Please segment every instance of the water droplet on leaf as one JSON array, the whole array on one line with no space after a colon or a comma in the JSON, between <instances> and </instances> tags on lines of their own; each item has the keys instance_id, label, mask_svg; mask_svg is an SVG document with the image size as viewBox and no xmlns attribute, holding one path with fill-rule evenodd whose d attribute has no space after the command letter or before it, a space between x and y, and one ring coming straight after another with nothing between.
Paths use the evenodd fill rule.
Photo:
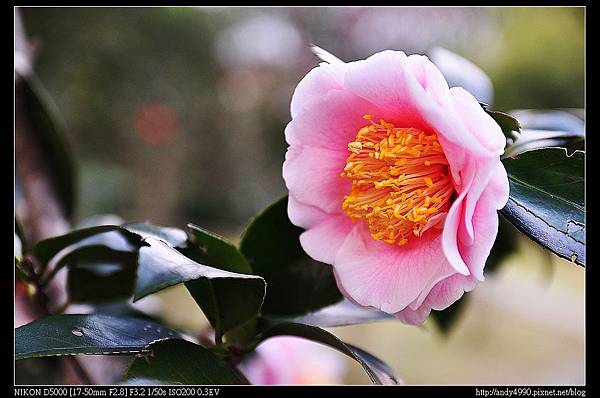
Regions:
<instances>
[{"instance_id":1,"label":"water droplet on leaf","mask_svg":"<svg viewBox=\"0 0 600 398\"><path fill-rule=\"evenodd\" d=\"M72 332L72 334L76 336L81 337L84 335L83 331L82 331L78 329L73 329Z\"/></svg>"}]
</instances>

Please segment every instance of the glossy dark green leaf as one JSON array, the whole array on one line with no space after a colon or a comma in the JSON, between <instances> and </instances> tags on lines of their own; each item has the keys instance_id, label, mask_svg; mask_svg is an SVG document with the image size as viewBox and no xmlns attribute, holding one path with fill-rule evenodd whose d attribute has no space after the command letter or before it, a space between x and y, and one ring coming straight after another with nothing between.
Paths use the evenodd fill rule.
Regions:
<instances>
[{"instance_id":1,"label":"glossy dark green leaf","mask_svg":"<svg viewBox=\"0 0 600 398\"><path fill-rule=\"evenodd\" d=\"M539 244L549 249L559 256L585 266L584 156L584 152L576 151L572 156L568 156L564 148L546 148L520 154L515 158L508 158L503 161L509 176L510 190L509 202L501 212L515 227Z\"/></svg>"},{"instance_id":2,"label":"glossy dark green leaf","mask_svg":"<svg viewBox=\"0 0 600 398\"><path fill-rule=\"evenodd\" d=\"M61 269L67 266L73 269L80 264L84 264L87 269L93 268L95 264L105 268L109 266L122 268L126 266L133 269L136 265L136 254L133 252L114 250L108 246L94 244L86 245L75 244L69 247L72 249L63 255L56 263L50 272L45 275L42 280L42 284L47 284ZM97 242L94 238L90 243Z\"/></svg>"},{"instance_id":3,"label":"glossy dark green leaf","mask_svg":"<svg viewBox=\"0 0 600 398\"><path fill-rule=\"evenodd\" d=\"M121 227L140 236L144 239L148 237L153 237L162 240L170 246L178 248L186 246L187 238L187 234L182 230L177 228L161 226L146 222L139 223L131 223L123 224Z\"/></svg>"},{"instance_id":4,"label":"glossy dark green leaf","mask_svg":"<svg viewBox=\"0 0 600 398\"><path fill-rule=\"evenodd\" d=\"M102 234L113 231L118 231L125 235L131 242L141 242L141 236L116 225L101 225L72 231L66 234L46 239L39 242L37 244L34 248L34 253L38 260L43 264L47 264L49 260L53 258L57 254L64 249L81 241L92 236Z\"/></svg>"},{"instance_id":5,"label":"glossy dark green leaf","mask_svg":"<svg viewBox=\"0 0 600 398\"><path fill-rule=\"evenodd\" d=\"M358 362L366 372L371 380L375 384L399 384L400 380L393 370L381 360L366 352L349 344L345 343L329 332L318 327L295 323L283 323L274 326L264 331L259 337L259 343L271 337L280 336L294 336L303 338L323 344L333 348L343 353Z\"/></svg>"},{"instance_id":6,"label":"glossy dark green leaf","mask_svg":"<svg viewBox=\"0 0 600 398\"><path fill-rule=\"evenodd\" d=\"M241 241L240 250L248 260L255 273L265 278L269 287L263 308L263 312L275 316L302 315L341 301L342 296L337 287L331 266L311 259L303 250L299 241L299 236L303 230L290 223L287 214L287 196L268 207L251 222L244 233Z\"/></svg>"},{"instance_id":7,"label":"glossy dark green leaf","mask_svg":"<svg viewBox=\"0 0 600 398\"><path fill-rule=\"evenodd\" d=\"M95 302L90 304L93 310L91 311L95 314L103 314L120 317L121 316L137 318L148 320L159 323L162 323L156 316L146 313L131 305L130 301L120 300L115 301L105 302Z\"/></svg>"},{"instance_id":8,"label":"glossy dark green leaf","mask_svg":"<svg viewBox=\"0 0 600 398\"><path fill-rule=\"evenodd\" d=\"M252 274L252 270L246 259L236 246L224 238L193 224L188 224L191 243L199 250L198 254L204 264L228 271L241 273Z\"/></svg>"},{"instance_id":9,"label":"glossy dark green leaf","mask_svg":"<svg viewBox=\"0 0 600 398\"><path fill-rule=\"evenodd\" d=\"M241 325L257 315L260 310L265 294L266 285L264 279L258 276L230 272L200 264L189 258L157 239L149 237L145 240L151 246L143 247L139 250L137 281L134 291L134 300L176 284L186 282L186 286L215 328L218 337L236 326Z\"/></svg>"},{"instance_id":10,"label":"glossy dark green leaf","mask_svg":"<svg viewBox=\"0 0 600 398\"><path fill-rule=\"evenodd\" d=\"M67 279L67 289L71 303L102 303L127 298L132 295L137 265L137 253L118 252L102 246L89 246L78 249L68 256L77 256L71 259Z\"/></svg>"},{"instance_id":11,"label":"glossy dark green leaf","mask_svg":"<svg viewBox=\"0 0 600 398\"><path fill-rule=\"evenodd\" d=\"M148 352L148 345L156 341L178 337L178 333L160 324L146 320L128 317L120 317L96 314L85 315L53 315L39 319L15 329L15 360L38 357L83 354L95 355L104 354L130 354Z\"/></svg>"},{"instance_id":12,"label":"glossy dark green leaf","mask_svg":"<svg viewBox=\"0 0 600 398\"><path fill-rule=\"evenodd\" d=\"M323 327L330 327L350 325L380 321L384 320L395 319L394 315L370 308L360 307L347 300L343 300L337 303L306 314L295 317L276 317L268 315L264 316L264 320L273 324L287 322L291 322Z\"/></svg>"},{"instance_id":13,"label":"glossy dark green leaf","mask_svg":"<svg viewBox=\"0 0 600 398\"><path fill-rule=\"evenodd\" d=\"M158 380L168 383L187 385L224 385L249 384L242 374L230 365L222 358L201 346L184 340L173 339L155 343L150 346L151 354L142 358L136 358L130 366L124 377L127 380L141 379L148 380Z\"/></svg>"},{"instance_id":14,"label":"glossy dark green leaf","mask_svg":"<svg viewBox=\"0 0 600 398\"><path fill-rule=\"evenodd\" d=\"M394 385L403 384L402 380L397 376L394 369L377 357L349 343L344 343L349 349L367 365L376 376L375 384ZM361 364L364 368L366 366Z\"/></svg>"},{"instance_id":15,"label":"glossy dark green leaf","mask_svg":"<svg viewBox=\"0 0 600 398\"><path fill-rule=\"evenodd\" d=\"M565 131L542 130L522 129L516 140L506 148L503 158L514 157L522 153L542 148L553 147L561 147L568 150L568 154L572 154L576 150L583 149L584 140L584 136L579 134Z\"/></svg>"},{"instance_id":16,"label":"glossy dark green leaf","mask_svg":"<svg viewBox=\"0 0 600 398\"><path fill-rule=\"evenodd\" d=\"M175 228L159 226L144 222L119 225L102 225L74 230L66 234L41 241L34 247L34 253L45 269L48 263L53 257L66 248L70 249L66 256L78 248L90 246L105 246L115 251L125 251L132 252L146 244L144 240L148 237L153 237L161 240L173 247L185 248L187 244L187 234L182 230ZM63 258L58 261L55 267L45 280L48 280L55 275L68 261Z\"/></svg>"},{"instance_id":17,"label":"glossy dark green leaf","mask_svg":"<svg viewBox=\"0 0 600 398\"><path fill-rule=\"evenodd\" d=\"M70 303L89 303L108 302L119 299L124 299L130 297L132 292L132 283L135 276L135 269L118 267L112 272L98 275L93 269L76 267L69 271L67 279L67 287ZM112 268L112 263L106 265Z\"/></svg>"},{"instance_id":18,"label":"glossy dark green leaf","mask_svg":"<svg viewBox=\"0 0 600 398\"><path fill-rule=\"evenodd\" d=\"M514 137L512 133L514 131L518 132L521 128L519 121L514 117L507 113L502 112L489 109L488 105L484 103L480 103L480 104L488 115L492 117L494 120L500 127L505 136L511 141Z\"/></svg>"},{"instance_id":19,"label":"glossy dark green leaf","mask_svg":"<svg viewBox=\"0 0 600 398\"><path fill-rule=\"evenodd\" d=\"M31 129L44 156L52 183L60 199L63 208L67 217L72 215L75 204L76 182L76 171L70 150L65 139L64 128L58 117L53 101L35 74L30 73L23 77L17 88L17 94L23 101L23 111L27 113L24 117L28 120Z\"/></svg>"}]
</instances>

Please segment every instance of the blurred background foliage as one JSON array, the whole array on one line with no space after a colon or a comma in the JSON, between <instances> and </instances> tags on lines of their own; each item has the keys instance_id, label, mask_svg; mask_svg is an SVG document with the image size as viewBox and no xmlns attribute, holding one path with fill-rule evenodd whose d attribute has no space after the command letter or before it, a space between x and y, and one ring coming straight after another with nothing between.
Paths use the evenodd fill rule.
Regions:
<instances>
[{"instance_id":1,"label":"blurred background foliage","mask_svg":"<svg viewBox=\"0 0 600 398\"><path fill-rule=\"evenodd\" d=\"M494 108L505 111L518 108L584 108L584 8L354 8L21 8L26 34L35 47L35 69L60 111L79 172L75 222L100 213L116 213L127 221L149 220L155 223L182 227L190 221L236 240L244 225L258 210L287 192L280 172L286 149L283 131L290 118L289 105L295 84L318 62L308 47L316 43L346 61L365 58L382 49L394 49L423 54L436 45L447 48L473 61L489 74L495 88ZM408 383L583 383L583 270L556 258L549 259L523 239L519 254L508 258L506 270L475 291L453 343L422 336L429 327L411 328L395 323L349 327L337 333L385 358ZM183 327L201 327L201 321L190 320L190 312L164 314ZM553 279L529 276L560 262ZM426 367L431 360L450 366L457 358L466 364L457 368ZM188 300L176 289L165 295L166 300ZM531 314L518 303L540 301ZM351 372L347 382L367 382ZM441 353L449 358L436 358Z\"/></svg>"}]
</instances>

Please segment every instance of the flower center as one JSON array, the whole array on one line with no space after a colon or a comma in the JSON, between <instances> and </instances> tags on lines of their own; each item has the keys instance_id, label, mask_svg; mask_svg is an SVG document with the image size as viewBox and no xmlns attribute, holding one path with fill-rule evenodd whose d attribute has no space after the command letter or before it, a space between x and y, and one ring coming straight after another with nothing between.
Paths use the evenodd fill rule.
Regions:
<instances>
[{"instance_id":1,"label":"flower center","mask_svg":"<svg viewBox=\"0 0 600 398\"><path fill-rule=\"evenodd\" d=\"M413 236L419 237L426 230L441 220L437 215L447 211L450 205L454 188L450 175L448 163L436 134L428 134L416 128L397 128L381 119L379 124L372 121L370 115L364 115L365 120L371 120L370 124L360 129L356 136L355 141L348 143L348 149L351 153L346 160L346 165L341 176L352 180L352 191L345 197L342 208L352 220L365 220L373 239L403 246Z\"/></svg>"}]
</instances>

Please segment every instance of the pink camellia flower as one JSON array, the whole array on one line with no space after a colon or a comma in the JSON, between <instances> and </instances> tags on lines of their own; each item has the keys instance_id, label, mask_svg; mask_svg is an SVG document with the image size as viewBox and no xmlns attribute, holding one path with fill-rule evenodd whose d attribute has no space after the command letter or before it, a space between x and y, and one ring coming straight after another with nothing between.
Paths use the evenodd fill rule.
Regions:
<instances>
[{"instance_id":1,"label":"pink camellia flower","mask_svg":"<svg viewBox=\"0 0 600 398\"><path fill-rule=\"evenodd\" d=\"M252 384L259 385L334 384L341 384L347 369L345 359L342 354L315 342L301 338L285 336L271 338L258 346L254 355L250 357L240 365L240 369Z\"/></svg>"},{"instance_id":2,"label":"pink camellia flower","mask_svg":"<svg viewBox=\"0 0 600 398\"><path fill-rule=\"evenodd\" d=\"M336 60L321 64L306 75L296 88L291 103L292 119L284 132L289 146L283 168L283 175L289 191L288 213L291 221L306 230L299 236L303 248L313 259L333 265L338 287L347 298L359 305L378 308L410 324L421 324L432 309L443 310L484 279L483 268L497 234L498 224L497 211L507 203L509 186L506 172L499 158L505 147L505 138L500 128L471 94L459 87L450 89L441 73L424 55L409 55L399 51L383 51L363 60L347 63Z\"/></svg>"}]
</instances>

